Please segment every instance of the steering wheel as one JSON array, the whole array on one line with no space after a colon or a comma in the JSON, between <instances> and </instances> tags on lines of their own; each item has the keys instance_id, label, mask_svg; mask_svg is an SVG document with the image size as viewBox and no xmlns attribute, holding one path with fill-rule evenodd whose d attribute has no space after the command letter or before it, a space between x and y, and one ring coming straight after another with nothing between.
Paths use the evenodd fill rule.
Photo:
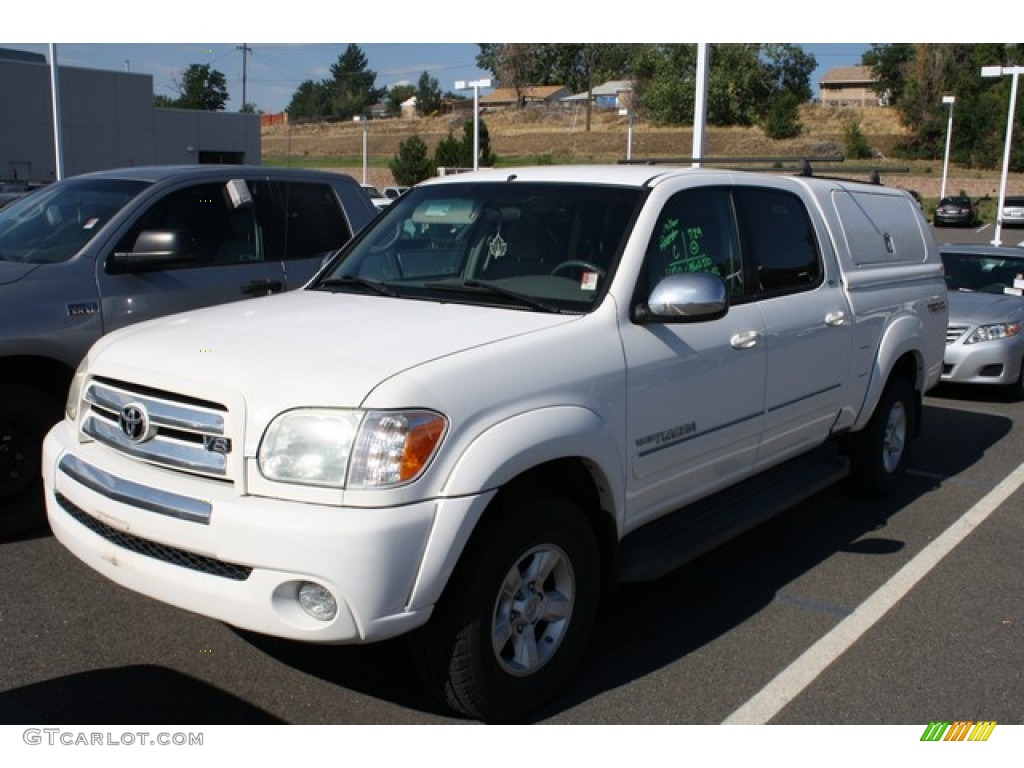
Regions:
<instances>
[{"instance_id":1,"label":"steering wheel","mask_svg":"<svg viewBox=\"0 0 1024 768\"><path fill-rule=\"evenodd\" d=\"M573 268L577 268L594 271L602 278L606 276L606 270L594 263L583 260L568 260L558 264L550 271L549 275L555 275L559 273Z\"/></svg>"}]
</instances>

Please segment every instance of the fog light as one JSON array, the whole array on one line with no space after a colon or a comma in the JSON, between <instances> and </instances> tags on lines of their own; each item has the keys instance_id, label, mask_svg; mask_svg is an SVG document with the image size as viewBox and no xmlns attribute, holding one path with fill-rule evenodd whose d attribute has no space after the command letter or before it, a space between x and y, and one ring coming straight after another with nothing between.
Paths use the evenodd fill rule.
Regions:
<instances>
[{"instance_id":1,"label":"fog light","mask_svg":"<svg viewBox=\"0 0 1024 768\"><path fill-rule=\"evenodd\" d=\"M315 619L322 621L330 621L336 616L338 607L337 603L333 595L324 587L318 584L309 582L304 582L299 586L298 595L299 604L306 613Z\"/></svg>"}]
</instances>

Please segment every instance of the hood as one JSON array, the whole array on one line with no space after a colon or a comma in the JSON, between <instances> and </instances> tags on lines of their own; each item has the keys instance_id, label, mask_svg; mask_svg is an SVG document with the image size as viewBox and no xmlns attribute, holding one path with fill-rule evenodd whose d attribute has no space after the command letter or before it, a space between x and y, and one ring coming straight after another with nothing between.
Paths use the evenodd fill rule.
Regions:
<instances>
[{"instance_id":1,"label":"hood","mask_svg":"<svg viewBox=\"0 0 1024 768\"><path fill-rule=\"evenodd\" d=\"M952 291L948 293L949 325L979 325L1024 319L1024 298L1012 295L975 292Z\"/></svg>"},{"instance_id":2,"label":"hood","mask_svg":"<svg viewBox=\"0 0 1024 768\"><path fill-rule=\"evenodd\" d=\"M38 263L30 263L10 261L0 259L0 285L10 284L17 282L42 265Z\"/></svg>"},{"instance_id":3,"label":"hood","mask_svg":"<svg viewBox=\"0 0 1024 768\"><path fill-rule=\"evenodd\" d=\"M472 348L571 322L579 317L457 304L303 290L168 316L124 328L100 339L90 354L93 373L227 403L240 391L248 402L270 410L304 405L358 407L377 384L406 370Z\"/></svg>"}]
</instances>

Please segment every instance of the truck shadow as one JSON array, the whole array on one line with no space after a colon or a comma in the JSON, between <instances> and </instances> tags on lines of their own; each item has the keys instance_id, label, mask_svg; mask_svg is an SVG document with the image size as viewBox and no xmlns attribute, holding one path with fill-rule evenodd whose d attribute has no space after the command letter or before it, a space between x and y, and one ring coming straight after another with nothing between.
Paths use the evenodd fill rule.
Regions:
<instances>
[{"instance_id":1,"label":"truck shadow","mask_svg":"<svg viewBox=\"0 0 1024 768\"><path fill-rule=\"evenodd\" d=\"M9 690L0 694L0 722L9 725L49 725L58 724L97 725L270 725L282 722L266 712L214 686L174 670L154 665L132 665L89 671L67 675Z\"/></svg>"},{"instance_id":2,"label":"truck shadow","mask_svg":"<svg viewBox=\"0 0 1024 768\"><path fill-rule=\"evenodd\" d=\"M673 663L722 636L783 596L786 586L839 552L881 557L903 551L905 542L886 536L885 529L906 507L980 460L1013 427L1011 419L941 407L926 402L921 438L916 443L909 477L897 493L883 499L863 499L838 484L655 582L623 585L605 613L580 674L553 702L531 718L531 722L562 718L558 715L602 693L619 688ZM323 648L242 633L244 639L281 662L336 685L451 721L452 716L417 688L406 644L400 639L372 646Z\"/></svg>"}]
</instances>

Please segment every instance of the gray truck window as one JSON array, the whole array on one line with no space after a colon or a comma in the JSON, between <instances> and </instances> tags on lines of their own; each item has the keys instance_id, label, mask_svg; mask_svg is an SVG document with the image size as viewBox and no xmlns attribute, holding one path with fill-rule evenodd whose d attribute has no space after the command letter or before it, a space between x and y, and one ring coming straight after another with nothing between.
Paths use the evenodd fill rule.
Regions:
<instances>
[{"instance_id":1,"label":"gray truck window","mask_svg":"<svg viewBox=\"0 0 1024 768\"><path fill-rule=\"evenodd\" d=\"M65 261L80 251L109 221L122 208L133 198L148 186L148 182L111 179L78 179L65 181L37 191L3 208L0 212L0 260L20 261L32 263L53 263Z\"/></svg>"},{"instance_id":2,"label":"gray truck window","mask_svg":"<svg viewBox=\"0 0 1024 768\"><path fill-rule=\"evenodd\" d=\"M263 260L261 235L252 206L233 207L222 182L195 185L172 192L154 204L144 213L118 245L116 251L131 251L140 233L147 230L173 230L185 232L192 249L180 266L191 267L233 264Z\"/></svg>"},{"instance_id":3,"label":"gray truck window","mask_svg":"<svg viewBox=\"0 0 1024 768\"><path fill-rule=\"evenodd\" d=\"M265 252L273 259L302 259L320 256L338 249L351 238L352 233L337 197L330 185L312 182L259 181L250 183L257 217L261 225Z\"/></svg>"}]
</instances>

